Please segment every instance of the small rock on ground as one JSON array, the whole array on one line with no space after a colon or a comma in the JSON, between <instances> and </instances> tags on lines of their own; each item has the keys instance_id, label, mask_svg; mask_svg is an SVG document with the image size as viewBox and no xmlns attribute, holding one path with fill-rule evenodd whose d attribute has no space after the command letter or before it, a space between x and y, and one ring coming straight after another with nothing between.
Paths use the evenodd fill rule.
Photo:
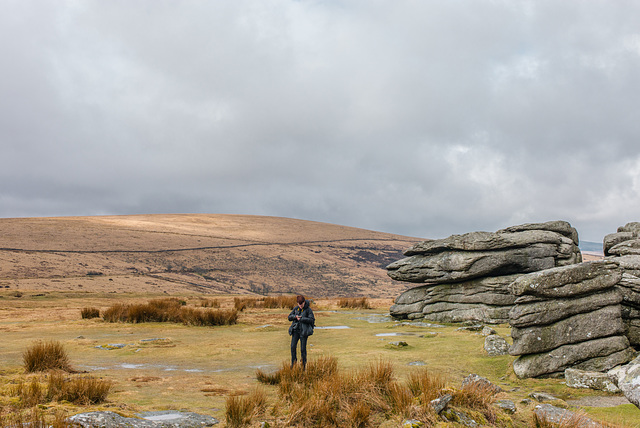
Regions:
<instances>
[{"instance_id":1,"label":"small rock on ground","mask_svg":"<svg viewBox=\"0 0 640 428\"><path fill-rule=\"evenodd\" d=\"M568 410L556 407L549 404L540 404L535 407L534 412L537 416L555 424L568 423L564 421L568 421L574 419L577 424L572 424L569 426L578 426L582 428L603 428L602 425L582 415L577 414Z\"/></svg>"},{"instance_id":2,"label":"small rock on ground","mask_svg":"<svg viewBox=\"0 0 640 428\"><path fill-rule=\"evenodd\" d=\"M141 428L194 428L209 427L218 423L218 420L210 416L202 415L190 412L168 411L146 412L138 414L140 418L128 418L109 411L93 412L77 414L69 418L70 421L84 428L116 428L120 427Z\"/></svg>"},{"instance_id":3,"label":"small rock on ground","mask_svg":"<svg viewBox=\"0 0 640 428\"><path fill-rule=\"evenodd\" d=\"M505 412L509 414L515 414L516 412L516 406L514 402L510 400L500 400L496 402L496 406L501 409Z\"/></svg>"}]
</instances>

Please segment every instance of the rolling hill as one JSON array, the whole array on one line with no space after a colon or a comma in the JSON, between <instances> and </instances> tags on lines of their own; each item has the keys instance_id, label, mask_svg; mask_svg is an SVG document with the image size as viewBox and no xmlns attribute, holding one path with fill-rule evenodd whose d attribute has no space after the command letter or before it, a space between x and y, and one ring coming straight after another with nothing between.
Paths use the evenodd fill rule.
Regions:
<instances>
[{"instance_id":1,"label":"rolling hill","mask_svg":"<svg viewBox=\"0 0 640 428\"><path fill-rule=\"evenodd\" d=\"M172 215L149 215L0 219L0 288L21 291L68 291L111 293L163 293L244 294L301 293L316 297L364 296L375 297L395 297L412 285L396 282L387 277L384 266L402 257L402 251L421 239L330 224L284 218L241 215L176 214Z\"/></svg>"}]
</instances>

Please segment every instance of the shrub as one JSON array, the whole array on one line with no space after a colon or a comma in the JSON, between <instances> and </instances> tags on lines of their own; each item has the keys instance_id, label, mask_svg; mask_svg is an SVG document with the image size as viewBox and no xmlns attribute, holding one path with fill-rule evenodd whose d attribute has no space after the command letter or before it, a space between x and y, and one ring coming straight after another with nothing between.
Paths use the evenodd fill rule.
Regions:
<instances>
[{"instance_id":1,"label":"shrub","mask_svg":"<svg viewBox=\"0 0 640 428\"><path fill-rule=\"evenodd\" d=\"M55 369L72 372L68 356L62 344L56 341L50 341L44 342L40 341L35 343L23 352L23 360L25 371L29 373L34 372L51 370Z\"/></svg>"},{"instance_id":2,"label":"shrub","mask_svg":"<svg viewBox=\"0 0 640 428\"><path fill-rule=\"evenodd\" d=\"M266 393L261 389L256 388L256 389L246 396L231 396L226 399L226 407L225 416L228 427L241 427L249 425L252 419L256 416L264 412L266 408Z\"/></svg>"},{"instance_id":3,"label":"shrub","mask_svg":"<svg viewBox=\"0 0 640 428\"><path fill-rule=\"evenodd\" d=\"M338 305L340 308L361 309L372 309L366 297L361 298L340 298L338 301Z\"/></svg>"},{"instance_id":4,"label":"shrub","mask_svg":"<svg viewBox=\"0 0 640 428\"><path fill-rule=\"evenodd\" d=\"M81 310L81 315L82 319L89 319L96 318L100 317L100 311L98 308L92 307L86 307Z\"/></svg>"}]
</instances>

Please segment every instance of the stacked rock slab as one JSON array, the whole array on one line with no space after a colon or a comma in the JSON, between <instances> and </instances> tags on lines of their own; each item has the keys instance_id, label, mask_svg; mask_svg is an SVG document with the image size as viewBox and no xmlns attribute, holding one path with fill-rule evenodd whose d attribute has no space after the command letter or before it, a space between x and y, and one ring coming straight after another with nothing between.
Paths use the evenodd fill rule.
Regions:
<instances>
[{"instance_id":1,"label":"stacked rock slab","mask_svg":"<svg viewBox=\"0 0 640 428\"><path fill-rule=\"evenodd\" d=\"M618 285L623 298L622 305L622 317L625 324L626 334L632 346L640 348L640 222L632 222L618 228L617 233L610 234L604 237L603 246L604 255L618 263L623 272L622 278Z\"/></svg>"},{"instance_id":2,"label":"stacked rock slab","mask_svg":"<svg viewBox=\"0 0 640 428\"><path fill-rule=\"evenodd\" d=\"M621 314L622 297L616 286L622 277L622 272L616 262L604 260L560 267L520 276L508 287L517 299L509 314L509 321L512 327L513 344L510 349L510 355L518 356L513 365L516 375L521 378L536 377L561 377L567 367L590 371L605 371L634 359L634 352L626 336Z\"/></svg>"},{"instance_id":3,"label":"stacked rock slab","mask_svg":"<svg viewBox=\"0 0 640 428\"><path fill-rule=\"evenodd\" d=\"M461 235L453 235L444 239L420 242L403 253L408 257L387 266L389 276L396 280L422 284L405 292L397 298L390 311L395 318L424 319L442 322L478 321L488 323L508 323L508 313L517 298L508 291L508 285L522 274L581 262L577 231L568 223L560 220L546 223L524 224L493 232L473 232Z\"/></svg>"}]
</instances>

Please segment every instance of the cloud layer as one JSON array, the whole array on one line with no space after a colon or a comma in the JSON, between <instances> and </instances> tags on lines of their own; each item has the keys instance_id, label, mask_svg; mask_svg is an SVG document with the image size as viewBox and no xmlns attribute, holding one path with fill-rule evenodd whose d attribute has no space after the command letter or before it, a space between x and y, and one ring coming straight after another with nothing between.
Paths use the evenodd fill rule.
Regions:
<instances>
[{"instance_id":1,"label":"cloud layer","mask_svg":"<svg viewBox=\"0 0 640 428\"><path fill-rule=\"evenodd\" d=\"M637 25L640 3L628 1L424 1L296 1L282 0L215 2L116 1L52 2L9 0L0 3L0 143L0 217L185 212L238 213L294 217L430 238L477 230L494 230L517 223L565 219L578 228L582 239L596 241L628 221L640 221L640 32Z\"/></svg>"}]
</instances>

